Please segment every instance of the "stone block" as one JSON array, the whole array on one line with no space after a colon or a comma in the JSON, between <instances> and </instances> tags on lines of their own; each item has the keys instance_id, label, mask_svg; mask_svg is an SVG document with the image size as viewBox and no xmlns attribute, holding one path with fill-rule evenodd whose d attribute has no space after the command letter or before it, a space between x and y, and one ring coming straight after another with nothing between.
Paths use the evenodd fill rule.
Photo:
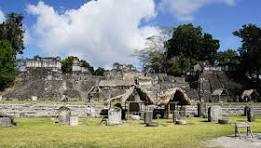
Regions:
<instances>
[{"instance_id":1,"label":"stone block","mask_svg":"<svg viewBox=\"0 0 261 148\"><path fill-rule=\"evenodd\" d=\"M69 125L72 126L77 126L78 124L78 119L79 121L78 117L70 117L70 120Z\"/></svg>"},{"instance_id":2,"label":"stone block","mask_svg":"<svg viewBox=\"0 0 261 148\"><path fill-rule=\"evenodd\" d=\"M68 107L60 107L57 112L57 121L60 123L65 124L69 124L70 123L71 111Z\"/></svg>"},{"instance_id":3,"label":"stone block","mask_svg":"<svg viewBox=\"0 0 261 148\"><path fill-rule=\"evenodd\" d=\"M150 125L152 123L153 115L153 111L145 111L144 114L144 122L146 125Z\"/></svg>"},{"instance_id":4,"label":"stone block","mask_svg":"<svg viewBox=\"0 0 261 148\"><path fill-rule=\"evenodd\" d=\"M176 110L174 110L173 115L173 123L177 123L175 122L181 119L179 112Z\"/></svg>"},{"instance_id":5,"label":"stone block","mask_svg":"<svg viewBox=\"0 0 261 148\"><path fill-rule=\"evenodd\" d=\"M38 97L36 96L31 96L31 100L33 101L37 101L38 99Z\"/></svg>"},{"instance_id":6,"label":"stone block","mask_svg":"<svg viewBox=\"0 0 261 148\"><path fill-rule=\"evenodd\" d=\"M203 108L203 102L202 104L201 102L197 104L197 115L198 117L202 117L204 113Z\"/></svg>"},{"instance_id":7,"label":"stone block","mask_svg":"<svg viewBox=\"0 0 261 148\"><path fill-rule=\"evenodd\" d=\"M89 105L86 109L87 116L94 117L98 116L97 115L96 109L93 107L89 107Z\"/></svg>"},{"instance_id":8,"label":"stone block","mask_svg":"<svg viewBox=\"0 0 261 148\"><path fill-rule=\"evenodd\" d=\"M108 125L114 125L121 124L122 122L122 118L121 120L122 114L122 112L120 108L112 108L108 110Z\"/></svg>"},{"instance_id":9,"label":"stone block","mask_svg":"<svg viewBox=\"0 0 261 148\"><path fill-rule=\"evenodd\" d=\"M15 125L13 117L7 116L0 116L0 126L3 127L13 127L11 126Z\"/></svg>"},{"instance_id":10,"label":"stone block","mask_svg":"<svg viewBox=\"0 0 261 148\"><path fill-rule=\"evenodd\" d=\"M246 111L247 121L249 122L253 122L255 119L254 113L254 109L252 107L248 107Z\"/></svg>"},{"instance_id":11,"label":"stone block","mask_svg":"<svg viewBox=\"0 0 261 148\"><path fill-rule=\"evenodd\" d=\"M219 119L222 119L222 110L221 106L212 106L208 108L208 121L211 122L218 122Z\"/></svg>"}]
</instances>

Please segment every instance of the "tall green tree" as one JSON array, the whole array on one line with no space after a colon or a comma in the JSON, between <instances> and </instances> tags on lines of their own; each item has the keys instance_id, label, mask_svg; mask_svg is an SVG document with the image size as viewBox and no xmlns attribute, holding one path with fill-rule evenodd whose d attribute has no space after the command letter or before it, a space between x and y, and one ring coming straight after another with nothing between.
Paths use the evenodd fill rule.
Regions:
<instances>
[{"instance_id":1,"label":"tall green tree","mask_svg":"<svg viewBox=\"0 0 261 148\"><path fill-rule=\"evenodd\" d=\"M144 72L157 73L165 73L166 71L167 66L166 55L166 51L164 47L164 43L167 39L166 35L167 37L170 33L169 34L170 30L163 29L161 32L162 35L156 36L152 36L148 38L147 39L146 44L146 48L143 49L138 51L137 52L138 59L140 60L143 65L142 64Z\"/></svg>"},{"instance_id":2,"label":"tall green tree","mask_svg":"<svg viewBox=\"0 0 261 148\"><path fill-rule=\"evenodd\" d=\"M68 56L70 57L67 57L61 61L62 67L61 68L63 73L72 73L72 68L74 61L79 60L77 57L73 56Z\"/></svg>"},{"instance_id":3,"label":"tall green tree","mask_svg":"<svg viewBox=\"0 0 261 148\"><path fill-rule=\"evenodd\" d=\"M24 45L23 39L24 35L23 22L23 16L19 14L15 13L12 13L7 15L5 20L4 22L0 24L0 90L2 90L10 85L15 80L16 72L16 58L17 54L19 54L23 53Z\"/></svg>"},{"instance_id":4,"label":"tall green tree","mask_svg":"<svg viewBox=\"0 0 261 148\"><path fill-rule=\"evenodd\" d=\"M84 60L80 60L80 66L83 67L87 68L91 73L92 74L94 74L94 70L93 66L91 66L88 62Z\"/></svg>"},{"instance_id":5,"label":"tall green tree","mask_svg":"<svg viewBox=\"0 0 261 148\"><path fill-rule=\"evenodd\" d=\"M62 72L66 74L67 73L72 73L72 70L74 62L78 62L79 66L82 67L86 68L92 73L90 74L94 74L94 69L88 62L84 60L81 60L77 57L73 56L69 56L65 58L61 61L62 66L61 69L62 67Z\"/></svg>"},{"instance_id":6,"label":"tall green tree","mask_svg":"<svg viewBox=\"0 0 261 148\"><path fill-rule=\"evenodd\" d=\"M217 58L217 51L220 47L219 40L215 39L213 39L212 35L207 33L204 33L204 34L201 39L201 43L200 44L201 48L199 48L199 54L197 58L197 60L202 61L207 61L211 63L211 64L215 64L214 63Z\"/></svg>"},{"instance_id":7,"label":"tall green tree","mask_svg":"<svg viewBox=\"0 0 261 148\"><path fill-rule=\"evenodd\" d=\"M239 70L240 63L240 59L238 54L236 50L231 49L227 49L229 50L219 52L217 57L217 61L220 66L225 67L226 67L228 71L235 71Z\"/></svg>"},{"instance_id":8,"label":"tall green tree","mask_svg":"<svg viewBox=\"0 0 261 148\"><path fill-rule=\"evenodd\" d=\"M233 34L241 39L242 46L240 47L239 51L241 59L241 64L242 70L246 73L251 77L256 78L257 82L260 82L259 77L261 70L261 28L257 26L252 24L247 24L249 25L245 25L241 28L233 33Z\"/></svg>"},{"instance_id":9,"label":"tall green tree","mask_svg":"<svg viewBox=\"0 0 261 148\"><path fill-rule=\"evenodd\" d=\"M104 76L105 72L105 69L100 67L99 67L95 70L94 75L99 76Z\"/></svg>"},{"instance_id":10,"label":"tall green tree","mask_svg":"<svg viewBox=\"0 0 261 148\"><path fill-rule=\"evenodd\" d=\"M170 59L174 57L178 57L180 56L189 60L189 65L188 65L190 69L199 61L206 61L206 60L212 63L214 62L217 52L220 46L219 44L219 40L213 38L211 34L205 33L203 32L201 27L199 26L195 26L192 24L185 24L174 28L172 37L166 42L167 54L167 58Z\"/></svg>"},{"instance_id":11,"label":"tall green tree","mask_svg":"<svg viewBox=\"0 0 261 148\"><path fill-rule=\"evenodd\" d=\"M8 40L10 43L12 47L13 52L13 56L15 56L18 54L22 54L24 49L24 42L23 40L24 36L23 21L23 17L21 14L15 13L11 13L7 15L6 16L6 20L1 24L0 25L0 40Z\"/></svg>"},{"instance_id":12,"label":"tall green tree","mask_svg":"<svg viewBox=\"0 0 261 148\"><path fill-rule=\"evenodd\" d=\"M15 59L13 56L14 54L14 52L10 43L6 40L0 40L0 90L2 90L10 85L15 79L16 74Z\"/></svg>"},{"instance_id":13,"label":"tall green tree","mask_svg":"<svg viewBox=\"0 0 261 148\"><path fill-rule=\"evenodd\" d=\"M139 51L138 55L139 59L143 64L143 68L145 72L156 73L164 73L165 71L166 63L165 56L164 52L158 50L150 49L145 49L140 51Z\"/></svg>"}]
</instances>

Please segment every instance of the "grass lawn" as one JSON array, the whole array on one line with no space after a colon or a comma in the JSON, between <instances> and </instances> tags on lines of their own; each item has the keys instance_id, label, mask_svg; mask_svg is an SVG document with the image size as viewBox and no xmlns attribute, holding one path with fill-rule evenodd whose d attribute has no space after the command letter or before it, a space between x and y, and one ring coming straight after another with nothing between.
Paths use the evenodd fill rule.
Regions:
<instances>
[{"instance_id":1,"label":"grass lawn","mask_svg":"<svg viewBox=\"0 0 261 148\"><path fill-rule=\"evenodd\" d=\"M177 148L179 147L186 148L205 147L200 143L204 140L226 135L233 134L234 130L233 125L221 125L213 123L203 122L207 119L195 118L188 119L188 125L173 125L170 120L157 120L159 127L144 127L141 121L129 121L120 126L111 126L107 127L99 124L100 119L80 119L80 125L76 127L71 127L64 125L54 124L50 118L21 118L16 120L19 126L12 128L0 128L0 147L44 147L65 147L69 148L74 147L121 147L132 148L141 147L156 148L167 147L165 148L173 147ZM253 128L254 132L261 132L261 118L258 118L254 124L253 122ZM244 119L244 117L233 117L231 121L239 121Z\"/></svg>"}]
</instances>

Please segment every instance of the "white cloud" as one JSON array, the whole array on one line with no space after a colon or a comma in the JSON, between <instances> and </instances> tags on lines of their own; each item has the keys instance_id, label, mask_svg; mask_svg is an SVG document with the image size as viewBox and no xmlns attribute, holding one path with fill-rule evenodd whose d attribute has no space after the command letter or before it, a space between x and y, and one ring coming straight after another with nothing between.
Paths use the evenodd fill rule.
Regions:
<instances>
[{"instance_id":1,"label":"white cloud","mask_svg":"<svg viewBox=\"0 0 261 148\"><path fill-rule=\"evenodd\" d=\"M0 9L0 23L2 23L3 22L5 18L4 14Z\"/></svg>"},{"instance_id":2,"label":"white cloud","mask_svg":"<svg viewBox=\"0 0 261 148\"><path fill-rule=\"evenodd\" d=\"M193 20L193 13L195 12L204 6L210 4L221 3L231 6L235 5L236 0L161 0L160 5L160 10L166 12L170 13L180 20L183 21L189 21Z\"/></svg>"},{"instance_id":3,"label":"white cloud","mask_svg":"<svg viewBox=\"0 0 261 148\"><path fill-rule=\"evenodd\" d=\"M27 9L28 13L36 16L37 20L36 22L30 30L30 43L41 49L46 56L63 55L61 56L74 55L86 59L96 66L107 66L112 64L112 62L131 63L136 62L136 58L132 57L131 55L134 49L142 49L145 45L145 38L158 33L157 28L149 26L140 26L141 22L143 21L152 19L156 14L155 9L155 5L153 0L100 0L96 1L91 1L83 5L78 9L69 10L61 14L56 11L53 7L49 6L42 2L40 2L36 5L29 5Z\"/></svg>"}]
</instances>

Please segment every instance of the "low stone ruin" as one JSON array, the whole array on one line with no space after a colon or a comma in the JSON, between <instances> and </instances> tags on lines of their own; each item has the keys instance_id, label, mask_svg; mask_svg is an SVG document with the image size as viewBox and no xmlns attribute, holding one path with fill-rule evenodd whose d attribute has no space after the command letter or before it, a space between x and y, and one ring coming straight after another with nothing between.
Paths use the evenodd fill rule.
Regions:
<instances>
[{"instance_id":1,"label":"low stone ruin","mask_svg":"<svg viewBox=\"0 0 261 148\"><path fill-rule=\"evenodd\" d=\"M185 116L183 116L183 113L179 111L175 110L173 112L173 123L176 124L183 125L187 124L186 119L185 121Z\"/></svg>"},{"instance_id":2,"label":"low stone ruin","mask_svg":"<svg viewBox=\"0 0 261 148\"><path fill-rule=\"evenodd\" d=\"M249 122L253 122L255 120L254 111L253 107L250 107L246 106L245 109L247 120Z\"/></svg>"},{"instance_id":3,"label":"low stone ruin","mask_svg":"<svg viewBox=\"0 0 261 148\"><path fill-rule=\"evenodd\" d=\"M33 101L37 101L38 99L38 97L36 96L31 96L31 100Z\"/></svg>"},{"instance_id":4,"label":"low stone ruin","mask_svg":"<svg viewBox=\"0 0 261 148\"><path fill-rule=\"evenodd\" d=\"M150 126L152 123L153 115L153 111L145 111L144 114L144 123L147 125L145 126Z\"/></svg>"},{"instance_id":5,"label":"low stone ruin","mask_svg":"<svg viewBox=\"0 0 261 148\"><path fill-rule=\"evenodd\" d=\"M71 126L77 126L78 124L78 117L70 117L69 124Z\"/></svg>"},{"instance_id":6,"label":"low stone ruin","mask_svg":"<svg viewBox=\"0 0 261 148\"><path fill-rule=\"evenodd\" d=\"M0 127L9 127L16 126L16 123L14 122L14 118L10 116L6 116L0 115Z\"/></svg>"},{"instance_id":7,"label":"low stone ruin","mask_svg":"<svg viewBox=\"0 0 261 148\"><path fill-rule=\"evenodd\" d=\"M96 111L95 107L87 106L86 110L87 116L93 117L97 117L98 116Z\"/></svg>"},{"instance_id":8,"label":"low stone ruin","mask_svg":"<svg viewBox=\"0 0 261 148\"><path fill-rule=\"evenodd\" d=\"M59 123L66 124L70 124L71 112L70 108L64 106L62 107L61 107L58 109L56 118L57 118L56 122Z\"/></svg>"},{"instance_id":9,"label":"low stone ruin","mask_svg":"<svg viewBox=\"0 0 261 148\"><path fill-rule=\"evenodd\" d=\"M108 111L108 119L107 124L110 125L114 125L121 124L122 122L122 110L120 108L116 108L117 107L113 108L110 108Z\"/></svg>"},{"instance_id":10,"label":"low stone ruin","mask_svg":"<svg viewBox=\"0 0 261 148\"><path fill-rule=\"evenodd\" d=\"M219 119L222 119L222 110L221 106L212 106L208 108L208 121L211 122L218 122Z\"/></svg>"}]
</instances>

